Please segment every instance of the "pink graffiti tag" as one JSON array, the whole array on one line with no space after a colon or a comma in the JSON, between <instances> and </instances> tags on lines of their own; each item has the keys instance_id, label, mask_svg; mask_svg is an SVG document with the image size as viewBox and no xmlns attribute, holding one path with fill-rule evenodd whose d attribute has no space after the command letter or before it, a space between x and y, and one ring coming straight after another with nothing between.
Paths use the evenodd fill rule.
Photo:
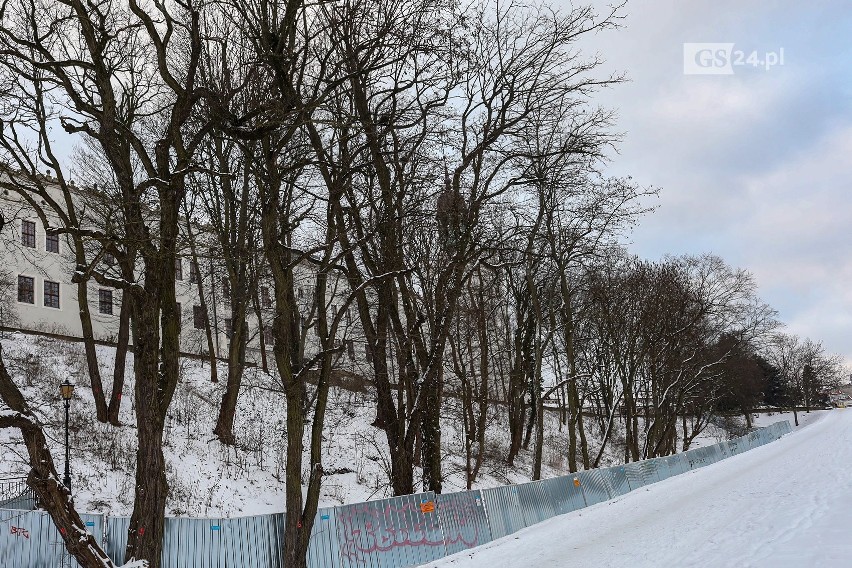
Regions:
<instances>
[{"instance_id":1,"label":"pink graffiti tag","mask_svg":"<svg viewBox=\"0 0 852 568\"><path fill-rule=\"evenodd\" d=\"M434 513L423 514L418 504L408 502L399 508L388 504L382 507L377 503L364 503L349 506L337 514L338 538L342 553L353 562L364 563L370 554L385 552L399 547L410 546L442 546L444 542Z\"/></svg>"},{"instance_id":2,"label":"pink graffiti tag","mask_svg":"<svg viewBox=\"0 0 852 568\"><path fill-rule=\"evenodd\" d=\"M347 506L336 514L339 547L342 554L352 562L365 564L373 554L380 554L401 547L429 547L462 544L467 548L475 546L479 543L478 511L481 507L473 497L460 497L438 503L436 513L425 513L417 503L406 503L400 507L389 504L367 503ZM440 516L441 525L437 524Z\"/></svg>"},{"instance_id":3,"label":"pink graffiti tag","mask_svg":"<svg viewBox=\"0 0 852 568\"><path fill-rule=\"evenodd\" d=\"M15 536L21 536L27 539L31 538L27 529L20 527L11 526L11 534Z\"/></svg>"}]
</instances>

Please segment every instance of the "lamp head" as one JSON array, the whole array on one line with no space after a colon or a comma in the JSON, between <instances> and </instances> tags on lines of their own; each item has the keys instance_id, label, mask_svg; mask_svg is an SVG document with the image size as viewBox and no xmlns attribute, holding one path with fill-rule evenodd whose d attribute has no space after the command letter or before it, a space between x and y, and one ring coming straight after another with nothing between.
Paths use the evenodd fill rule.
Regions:
<instances>
[{"instance_id":1,"label":"lamp head","mask_svg":"<svg viewBox=\"0 0 852 568\"><path fill-rule=\"evenodd\" d=\"M60 392L63 399L68 400L72 398L75 385L67 379L60 385Z\"/></svg>"}]
</instances>

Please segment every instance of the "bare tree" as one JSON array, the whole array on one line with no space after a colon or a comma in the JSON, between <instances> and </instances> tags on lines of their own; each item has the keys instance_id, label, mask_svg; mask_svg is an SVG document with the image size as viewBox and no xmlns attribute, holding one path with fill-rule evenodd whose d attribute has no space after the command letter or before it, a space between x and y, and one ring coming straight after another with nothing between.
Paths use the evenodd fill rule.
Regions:
<instances>
[{"instance_id":1,"label":"bare tree","mask_svg":"<svg viewBox=\"0 0 852 568\"><path fill-rule=\"evenodd\" d=\"M811 406L820 395L839 383L842 367L840 358L826 353L821 343L789 334L778 333L772 337L766 348L768 361L778 370L786 396L792 407L795 426L799 426L798 407L802 404L809 413Z\"/></svg>"},{"instance_id":2,"label":"bare tree","mask_svg":"<svg viewBox=\"0 0 852 568\"><path fill-rule=\"evenodd\" d=\"M205 45L200 24L200 3L150 4L71 0L45 3L24 0L4 5L4 25L0 33L4 73L20 77L19 100L30 96L38 103L35 130L46 139L50 124L59 123L67 133L92 138L100 147L114 175L127 240L117 246L96 229L72 218L57 230L95 240L121 257L127 253L125 246L138 247L138 261L131 279L112 278L92 265L77 270L76 283L82 273L129 296L133 333L136 407L139 447L137 457L134 510L131 517L126 558L147 558L154 567L160 566L167 486L162 441L165 417L178 380L179 324L175 295L175 264L181 203L184 198L186 176L194 170L197 149L207 132L196 111L208 92L198 85L199 60ZM4 140L17 145L17 164L32 177L38 168L18 135L18 122L4 121ZM66 184L62 184L66 214L73 210ZM54 158L57 177L63 174ZM142 174L137 176L134 166L141 165Z\"/></svg>"}]
</instances>

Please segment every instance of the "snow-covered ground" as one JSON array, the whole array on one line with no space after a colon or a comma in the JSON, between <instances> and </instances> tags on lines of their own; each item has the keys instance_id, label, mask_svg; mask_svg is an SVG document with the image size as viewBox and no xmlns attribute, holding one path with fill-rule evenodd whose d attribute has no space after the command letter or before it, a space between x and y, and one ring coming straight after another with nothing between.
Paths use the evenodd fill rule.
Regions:
<instances>
[{"instance_id":1,"label":"snow-covered ground","mask_svg":"<svg viewBox=\"0 0 852 568\"><path fill-rule=\"evenodd\" d=\"M181 377L166 422L164 449L169 483L168 516L224 517L283 512L285 487L283 473L286 444L284 397L276 379L252 367L246 371L240 395L235 426L238 447L223 446L212 433L225 382L210 383L208 366L196 360L181 360ZM70 377L78 383L71 406L72 483L78 510L128 516L132 512L136 438L132 365L128 363L127 380L123 388L120 428L100 423L96 419L82 344L15 333L1 337L6 363L28 400L42 418L58 470L63 470L63 407L59 395L59 382ZM390 496L388 450L383 432L371 425L376 416L373 395L332 387L324 431L323 463L326 473L319 506L334 506ZM489 451L475 488L530 481L532 452L523 450L512 467L505 463L508 445L502 409L491 408L488 423ZM462 434L457 401L448 398L442 419L443 440L446 450L443 465L446 491L465 490ZM559 431L556 413L549 413L547 421L543 473L546 478L567 473L567 435ZM16 430L0 430L0 477L25 476L28 470L26 451ZM114 348L97 347L105 388L112 382ZM224 363L219 370L220 377L227 375Z\"/></svg>"},{"instance_id":2,"label":"snow-covered ground","mask_svg":"<svg viewBox=\"0 0 852 568\"><path fill-rule=\"evenodd\" d=\"M238 444L236 448L222 446L212 433L224 383L211 384L207 364L185 358L181 363L181 379L168 415L164 447L170 489L167 510L169 516L227 517L283 511L284 496L283 468L286 443L284 401L277 380L255 369L247 369L240 395L235 428ZM78 384L71 407L72 484L79 510L129 516L132 510L136 437L132 375L132 364L128 364L121 414L122 427L97 423L82 344L20 334L7 334L1 338L7 365L43 421L57 467L63 469L63 412L57 385L69 376ZM373 395L332 388L324 432L323 465L328 474L324 479L320 506L332 506L391 496L388 480L389 458L384 433L371 425L376 415ZM532 451L522 451L511 468L505 461L509 445L504 408L493 406L489 411L485 461L474 489L530 481ZM465 490L461 410L457 399L447 398L443 407L442 427L444 491ZM554 412L546 413L543 476L551 477L567 473L568 437ZM0 430L0 477L23 476L28 470L26 452L16 431ZM692 447L712 444L744 432L725 430L737 421L725 421L709 426L693 443ZM111 385L114 355L112 347L98 347L102 378ZM605 466L621 463L624 448L613 442L608 445L601 464ZM586 418L587 434L593 456L601 444L594 419ZM763 425L779 419L779 414L755 418L755 425Z\"/></svg>"},{"instance_id":3,"label":"snow-covered ground","mask_svg":"<svg viewBox=\"0 0 852 568\"><path fill-rule=\"evenodd\" d=\"M434 568L603 567L748 567L783 568L852 566L852 436L852 410L838 410L800 414L800 423L807 424L780 440L710 466L668 479L617 499L550 520L471 551L464 552L427 565ZM771 417L761 416L761 423L772 423Z\"/></svg>"}]
</instances>

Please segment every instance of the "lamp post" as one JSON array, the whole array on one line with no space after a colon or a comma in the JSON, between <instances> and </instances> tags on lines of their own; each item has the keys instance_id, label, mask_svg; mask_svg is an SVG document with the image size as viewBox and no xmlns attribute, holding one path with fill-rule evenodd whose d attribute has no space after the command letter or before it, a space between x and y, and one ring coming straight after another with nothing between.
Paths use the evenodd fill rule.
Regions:
<instances>
[{"instance_id":1,"label":"lamp post","mask_svg":"<svg viewBox=\"0 0 852 568\"><path fill-rule=\"evenodd\" d=\"M70 494L71 488L70 465L69 423L69 417L70 401L73 395L74 385L67 378L60 386L60 392L65 404L65 468L63 481Z\"/></svg>"}]
</instances>

